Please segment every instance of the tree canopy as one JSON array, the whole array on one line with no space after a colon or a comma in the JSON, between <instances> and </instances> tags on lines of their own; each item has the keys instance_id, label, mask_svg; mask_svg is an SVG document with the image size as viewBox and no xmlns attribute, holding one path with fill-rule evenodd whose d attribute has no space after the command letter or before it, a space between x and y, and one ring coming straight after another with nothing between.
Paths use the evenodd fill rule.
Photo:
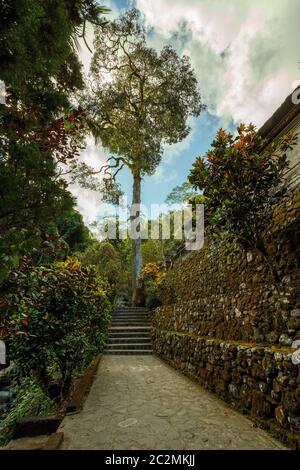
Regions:
<instances>
[{"instance_id":1,"label":"tree canopy","mask_svg":"<svg viewBox=\"0 0 300 470\"><path fill-rule=\"evenodd\" d=\"M112 158L117 169L124 164L133 170L138 169L143 174L153 174L162 157L163 143L173 144L185 138L190 130L186 120L190 116L198 116L203 107L197 85L197 81L187 56L180 57L171 46L164 47L160 54L148 46L146 40L146 32L137 11L132 9L116 20L96 29L95 50L91 67L91 92L88 99L88 107L91 127L96 136L100 136L102 142L117 158Z\"/></svg>"},{"instance_id":2,"label":"tree canopy","mask_svg":"<svg viewBox=\"0 0 300 470\"><path fill-rule=\"evenodd\" d=\"M74 204L74 200L67 190L67 185L59 169L61 165L77 158L82 144L83 114L81 109L75 108L74 93L84 87L80 64L76 51L76 41L78 36L84 35L86 21L101 23L100 15L105 11L93 0L82 0L75 2L68 0L6 0L0 4L1 23L0 28L0 59L1 63L0 80L4 83L6 91L5 102L0 103L0 271L5 272L12 259L17 260L18 255L23 254L36 237L41 224L51 223L57 215L70 210Z\"/></svg>"}]
</instances>

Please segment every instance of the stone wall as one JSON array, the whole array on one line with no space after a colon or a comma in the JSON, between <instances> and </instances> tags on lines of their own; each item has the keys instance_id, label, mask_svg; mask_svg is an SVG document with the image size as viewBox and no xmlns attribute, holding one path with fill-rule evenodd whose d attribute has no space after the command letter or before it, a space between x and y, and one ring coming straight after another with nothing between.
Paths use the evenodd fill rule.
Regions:
<instances>
[{"instance_id":1,"label":"stone wall","mask_svg":"<svg viewBox=\"0 0 300 470\"><path fill-rule=\"evenodd\" d=\"M237 248L229 250L208 241L202 250L177 261L168 276L168 287L166 291L165 304L152 313L154 349L159 356L195 378L203 385L237 408L250 415L268 429L295 448L300 448L300 367L292 362L294 351L291 347L294 341L300 338L300 278L299 274L300 256L300 193L296 190L274 214L274 221L266 236L272 262L281 276L282 282L276 285L265 263L260 256L244 252Z\"/></svg>"}]
</instances>

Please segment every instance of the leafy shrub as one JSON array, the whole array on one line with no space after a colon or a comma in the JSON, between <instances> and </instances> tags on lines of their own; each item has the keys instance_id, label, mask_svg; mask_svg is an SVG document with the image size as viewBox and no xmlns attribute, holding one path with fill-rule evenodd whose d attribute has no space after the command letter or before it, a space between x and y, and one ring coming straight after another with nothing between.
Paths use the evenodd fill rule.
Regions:
<instances>
[{"instance_id":1,"label":"leafy shrub","mask_svg":"<svg viewBox=\"0 0 300 470\"><path fill-rule=\"evenodd\" d=\"M0 309L3 313L2 320L8 322L12 331L7 341L10 355L22 375L34 376L40 385L49 396L57 395L62 399L68 395L72 380L73 373L86 367L94 355L104 347L110 311L110 304L107 298L106 291L108 287L92 267L85 267L77 260L68 258L66 262L61 262L45 267L41 266L33 267L29 263L21 264L19 268L11 273L9 278L5 285ZM56 370L55 384L51 370Z\"/></svg>"},{"instance_id":2,"label":"leafy shrub","mask_svg":"<svg viewBox=\"0 0 300 470\"><path fill-rule=\"evenodd\" d=\"M116 249L109 241L104 241L100 243L96 242L90 246L82 253L78 255L79 259L86 264L95 266L96 270L103 276L107 279L113 291L120 277L121 271L121 265L119 253Z\"/></svg>"},{"instance_id":3,"label":"leafy shrub","mask_svg":"<svg viewBox=\"0 0 300 470\"><path fill-rule=\"evenodd\" d=\"M139 277L139 281L144 290L146 299L146 306L151 309L161 305L162 303L163 294L166 277L166 273L162 270L160 266L155 263L147 263L143 268Z\"/></svg>"},{"instance_id":4,"label":"leafy shrub","mask_svg":"<svg viewBox=\"0 0 300 470\"><path fill-rule=\"evenodd\" d=\"M44 392L35 379L27 377L22 379L20 383L13 388L14 400L14 406L6 413L1 421L0 430L0 446L6 445L10 438L13 425L17 419L31 415L40 416L46 416L51 414L55 411L57 404L46 396Z\"/></svg>"},{"instance_id":5,"label":"leafy shrub","mask_svg":"<svg viewBox=\"0 0 300 470\"><path fill-rule=\"evenodd\" d=\"M164 251L163 242L165 242L165 240L160 240L146 239L148 240L143 240L142 247L142 257L144 265L146 265L149 263L157 263L155 264L163 263L164 259Z\"/></svg>"},{"instance_id":6,"label":"leafy shrub","mask_svg":"<svg viewBox=\"0 0 300 470\"><path fill-rule=\"evenodd\" d=\"M56 227L52 227L50 226L45 233L41 235L42 240L40 245L38 248L33 250L33 259L35 260L35 264L46 265L50 264L54 262L63 261L66 259L69 249L69 247L65 240L59 234Z\"/></svg>"}]
</instances>

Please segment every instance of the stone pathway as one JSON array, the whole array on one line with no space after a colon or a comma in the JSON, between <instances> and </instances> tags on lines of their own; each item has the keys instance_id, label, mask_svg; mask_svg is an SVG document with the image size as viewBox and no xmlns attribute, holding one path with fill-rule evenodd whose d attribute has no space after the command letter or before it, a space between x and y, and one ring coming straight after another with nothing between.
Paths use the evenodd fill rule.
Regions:
<instances>
[{"instance_id":1,"label":"stone pathway","mask_svg":"<svg viewBox=\"0 0 300 470\"><path fill-rule=\"evenodd\" d=\"M66 435L61 449L96 450L165 450L240 449L277 450L286 448L260 429L254 428L252 422L230 409L221 401L195 383L154 356L114 356L107 355L102 358L92 389L82 412L76 415L66 417L60 428Z\"/></svg>"}]
</instances>

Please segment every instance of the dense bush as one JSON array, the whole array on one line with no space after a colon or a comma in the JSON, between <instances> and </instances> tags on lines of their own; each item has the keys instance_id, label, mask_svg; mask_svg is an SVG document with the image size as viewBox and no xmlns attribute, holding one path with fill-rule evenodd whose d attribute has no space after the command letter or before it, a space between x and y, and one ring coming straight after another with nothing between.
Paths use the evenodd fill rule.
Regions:
<instances>
[{"instance_id":1,"label":"dense bush","mask_svg":"<svg viewBox=\"0 0 300 470\"><path fill-rule=\"evenodd\" d=\"M151 309L161 305L162 303L164 287L166 278L166 274L157 263L147 263L143 268L139 277L139 281L141 286L144 291L145 296L146 300L145 302L147 307Z\"/></svg>"},{"instance_id":2,"label":"dense bush","mask_svg":"<svg viewBox=\"0 0 300 470\"><path fill-rule=\"evenodd\" d=\"M49 396L55 396L62 399L68 395L74 372L83 369L97 352L101 351L105 343L107 327L110 314L110 305L106 294L108 287L92 267L85 267L79 261L68 258L66 262L55 263L46 267L41 266L33 267L28 263L21 264L19 268L12 272L2 291L0 309L2 324L9 325L11 332L7 340L10 358L14 361L21 375L34 376L40 385Z\"/></svg>"},{"instance_id":3,"label":"dense bush","mask_svg":"<svg viewBox=\"0 0 300 470\"><path fill-rule=\"evenodd\" d=\"M107 279L113 291L114 291L118 282L120 278L121 272L121 263L119 254L117 250L111 243L107 241L101 242L95 242L88 247L84 252L78 255L79 259L85 264L91 265L95 266L96 271L98 272Z\"/></svg>"}]
</instances>

